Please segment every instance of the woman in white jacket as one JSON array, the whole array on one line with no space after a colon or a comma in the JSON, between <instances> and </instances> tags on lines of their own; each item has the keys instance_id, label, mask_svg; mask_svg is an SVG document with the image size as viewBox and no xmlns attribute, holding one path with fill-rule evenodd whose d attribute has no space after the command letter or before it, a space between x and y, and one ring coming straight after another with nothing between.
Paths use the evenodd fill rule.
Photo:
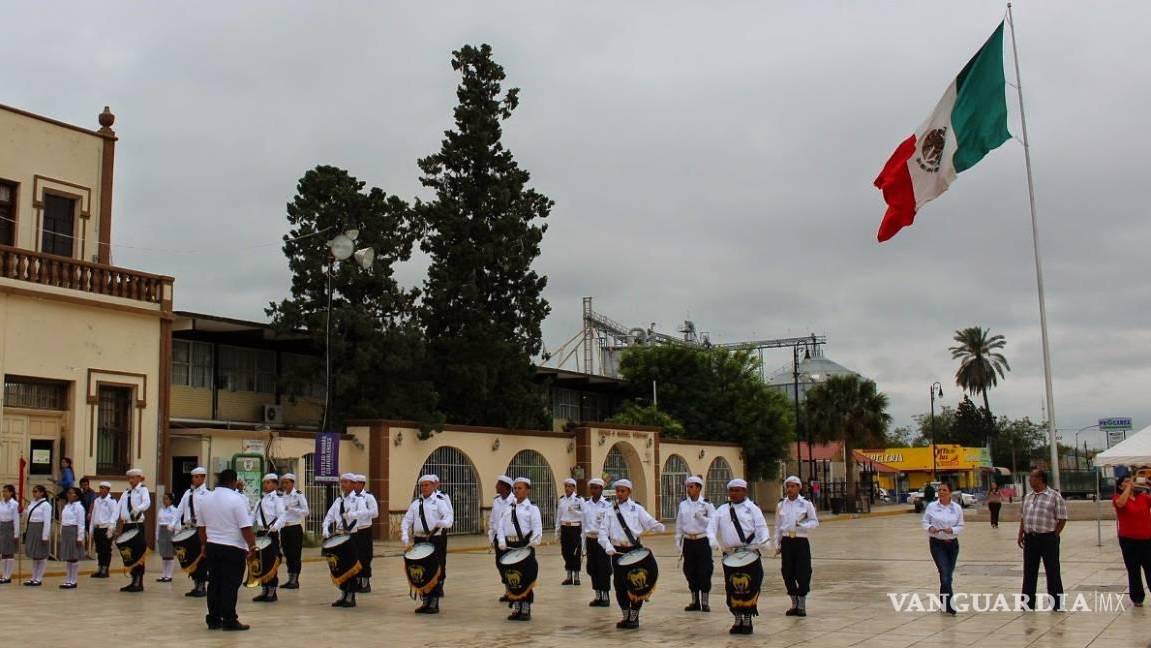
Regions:
<instances>
[{"instance_id":1,"label":"woman in white jacket","mask_svg":"<svg viewBox=\"0 0 1151 648\"><path fill-rule=\"evenodd\" d=\"M49 541L53 516L52 507L47 500L47 493L45 487L41 485L35 485L32 490L33 501L29 506L26 518L24 542L26 556L33 561L33 571L32 578L24 582L24 586L41 586L49 553Z\"/></svg>"},{"instance_id":2,"label":"woman in white jacket","mask_svg":"<svg viewBox=\"0 0 1151 648\"><path fill-rule=\"evenodd\" d=\"M58 556L59 560L66 562L66 582L58 587L62 589L75 589L77 585L78 569L78 561L84 557L84 545L86 526L86 512L81 501L81 493L78 487L70 487L64 492L67 502L63 508L60 519L61 529L59 541Z\"/></svg>"}]
</instances>

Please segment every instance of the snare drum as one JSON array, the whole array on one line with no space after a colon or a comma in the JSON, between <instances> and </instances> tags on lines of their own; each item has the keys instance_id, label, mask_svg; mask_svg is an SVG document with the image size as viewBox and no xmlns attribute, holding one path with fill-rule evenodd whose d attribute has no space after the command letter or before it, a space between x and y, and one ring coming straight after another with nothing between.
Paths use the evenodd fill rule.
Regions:
<instances>
[{"instance_id":1,"label":"snare drum","mask_svg":"<svg viewBox=\"0 0 1151 648\"><path fill-rule=\"evenodd\" d=\"M404 554L405 573L413 595L426 595L433 591L442 579L443 571L436 553L435 545L428 543L420 543L415 545Z\"/></svg>"},{"instance_id":2,"label":"snare drum","mask_svg":"<svg viewBox=\"0 0 1151 648\"><path fill-rule=\"evenodd\" d=\"M117 536L114 542L122 558L126 570L130 570L138 566L143 565L146 559L147 549L144 533L137 527L126 531Z\"/></svg>"},{"instance_id":3,"label":"snare drum","mask_svg":"<svg viewBox=\"0 0 1151 648\"><path fill-rule=\"evenodd\" d=\"M280 560L280 551L278 542L271 536L261 536L256 539L256 553L248 561L248 577L245 586L252 588L266 584L277 577Z\"/></svg>"},{"instance_id":4,"label":"snare drum","mask_svg":"<svg viewBox=\"0 0 1151 648\"><path fill-rule=\"evenodd\" d=\"M658 566L654 555L649 549L641 547L626 553L618 559L617 568L624 571L624 580L625 590L630 601L634 602L647 601L653 593L658 577Z\"/></svg>"},{"instance_id":5,"label":"snare drum","mask_svg":"<svg viewBox=\"0 0 1151 648\"><path fill-rule=\"evenodd\" d=\"M757 605L764 573L759 552L748 549L738 549L724 556L722 561L727 602L733 613L740 613L758 615Z\"/></svg>"},{"instance_id":6,"label":"snare drum","mask_svg":"<svg viewBox=\"0 0 1151 648\"><path fill-rule=\"evenodd\" d=\"M202 556L202 544L197 528L185 528L175 533L172 537L175 557L178 561L182 570L189 575L195 572L200 565Z\"/></svg>"},{"instance_id":7,"label":"snare drum","mask_svg":"<svg viewBox=\"0 0 1151 648\"><path fill-rule=\"evenodd\" d=\"M352 536L344 534L333 536L323 541L321 554L327 561L330 571L333 584L340 586L349 580L357 576L362 570L362 566L357 557L356 546Z\"/></svg>"},{"instance_id":8,"label":"snare drum","mask_svg":"<svg viewBox=\"0 0 1151 648\"><path fill-rule=\"evenodd\" d=\"M538 563L533 549L529 547L522 547L509 550L500 557L498 562L500 574L506 588L508 599L512 601L521 601L530 595L537 581L538 573Z\"/></svg>"}]
</instances>

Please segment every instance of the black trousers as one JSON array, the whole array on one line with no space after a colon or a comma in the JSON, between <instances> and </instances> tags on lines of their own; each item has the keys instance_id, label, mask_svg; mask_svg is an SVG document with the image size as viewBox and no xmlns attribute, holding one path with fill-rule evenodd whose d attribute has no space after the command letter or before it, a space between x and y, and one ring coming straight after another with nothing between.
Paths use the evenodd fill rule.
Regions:
<instances>
[{"instance_id":1,"label":"black trousers","mask_svg":"<svg viewBox=\"0 0 1151 648\"><path fill-rule=\"evenodd\" d=\"M108 537L107 529L96 528L93 532L93 540L97 557L98 565L102 567L106 567L110 566L111 560L111 553L113 541L112 538Z\"/></svg>"},{"instance_id":2,"label":"black trousers","mask_svg":"<svg viewBox=\"0 0 1151 648\"><path fill-rule=\"evenodd\" d=\"M683 559L683 572L691 591L707 593L711 592L711 583L714 567L711 547L709 541L706 537L697 539L684 538L682 555Z\"/></svg>"},{"instance_id":3,"label":"black trousers","mask_svg":"<svg viewBox=\"0 0 1151 648\"><path fill-rule=\"evenodd\" d=\"M289 574L300 574L301 568L301 559L304 537L303 524L285 526L280 533L281 546Z\"/></svg>"},{"instance_id":4,"label":"black trousers","mask_svg":"<svg viewBox=\"0 0 1151 648\"><path fill-rule=\"evenodd\" d=\"M1058 534L1052 532L1048 533L1029 533L1024 536L1024 569L1022 589L1027 609L1033 609L1034 607L1040 561L1042 561L1045 571L1048 593L1055 598L1055 609L1061 608L1060 598L1063 593L1059 560L1060 539Z\"/></svg>"},{"instance_id":5,"label":"black trousers","mask_svg":"<svg viewBox=\"0 0 1151 648\"><path fill-rule=\"evenodd\" d=\"M1129 586L1129 596L1134 603L1143 603L1145 596L1143 581L1145 575L1149 586L1151 586L1151 540L1134 539L1119 537L1119 543L1128 576Z\"/></svg>"},{"instance_id":6,"label":"black trousers","mask_svg":"<svg viewBox=\"0 0 1151 648\"><path fill-rule=\"evenodd\" d=\"M612 563L609 557L599 544L596 538L587 538L585 543L587 555L587 572L591 578L593 589L597 591L611 591Z\"/></svg>"},{"instance_id":7,"label":"black trousers","mask_svg":"<svg viewBox=\"0 0 1151 648\"><path fill-rule=\"evenodd\" d=\"M643 605L643 601L631 601L628 596L627 569L621 569L618 564L620 558L633 548L621 547L615 547L616 553L610 557L616 592L617 605L622 609L640 610Z\"/></svg>"},{"instance_id":8,"label":"black trousers","mask_svg":"<svg viewBox=\"0 0 1151 648\"><path fill-rule=\"evenodd\" d=\"M135 523L127 523L123 524L121 533L124 533L132 529L138 529L141 534L145 534L145 525L139 521ZM145 573L145 563L142 563L131 570L130 573L133 579L142 578Z\"/></svg>"},{"instance_id":9,"label":"black trousers","mask_svg":"<svg viewBox=\"0 0 1151 648\"><path fill-rule=\"evenodd\" d=\"M797 538L783 537L781 541L781 572L787 592L789 596L806 596L809 592L812 572L810 544L807 538Z\"/></svg>"},{"instance_id":10,"label":"black trousers","mask_svg":"<svg viewBox=\"0 0 1151 648\"><path fill-rule=\"evenodd\" d=\"M429 598L440 598L444 596L444 581L446 581L447 571L446 559L447 555L447 536L438 534L430 537L416 537L416 542L427 542L432 544L435 548L434 555L436 556L441 567L441 579L439 583L428 595Z\"/></svg>"},{"instance_id":11,"label":"black trousers","mask_svg":"<svg viewBox=\"0 0 1151 648\"><path fill-rule=\"evenodd\" d=\"M236 609L239 588L243 580L247 552L241 548L211 543L206 544L206 558L210 575L207 592L208 621L218 623L229 623L238 620Z\"/></svg>"},{"instance_id":12,"label":"black trousers","mask_svg":"<svg viewBox=\"0 0 1151 648\"><path fill-rule=\"evenodd\" d=\"M356 543L357 557L362 566L361 577L368 578L372 577L372 561L374 549L371 527L356 531L354 537L354 542Z\"/></svg>"},{"instance_id":13,"label":"black trousers","mask_svg":"<svg viewBox=\"0 0 1151 648\"><path fill-rule=\"evenodd\" d=\"M510 549L506 550L500 549L498 545L498 540L493 540L492 543L495 555L495 563L500 576L501 583L506 584L502 570L500 570L500 558L507 553Z\"/></svg>"},{"instance_id":14,"label":"black trousers","mask_svg":"<svg viewBox=\"0 0 1151 648\"><path fill-rule=\"evenodd\" d=\"M998 526L1000 512L1002 504L998 502L993 502L988 504L988 507L990 515L990 523L993 527Z\"/></svg>"},{"instance_id":15,"label":"black trousers","mask_svg":"<svg viewBox=\"0 0 1151 648\"><path fill-rule=\"evenodd\" d=\"M581 567L581 550L582 526L571 526L563 525L560 529L561 552L564 560L565 570L573 572L579 572Z\"/></svg>"}]
</instances>

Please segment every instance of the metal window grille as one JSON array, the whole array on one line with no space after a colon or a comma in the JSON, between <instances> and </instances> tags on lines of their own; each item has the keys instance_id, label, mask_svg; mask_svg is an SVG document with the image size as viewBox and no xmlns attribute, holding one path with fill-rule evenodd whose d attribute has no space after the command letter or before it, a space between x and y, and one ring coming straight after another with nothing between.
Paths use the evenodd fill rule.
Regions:
<instances>
[{"instance_id":1,"label":"metal window grille","mask_svg":"<svg viewBox=\"0 0 1151 648\"><path fill-rule=\"evenodd\" d=\"M661 473L661 519L672 520L677 516L679 502L686 496L686 488L683 481L690 475L687 463L683 457L673 454L668 457Z\"/></svg>"},{"instance_id":2,"label":"metal window grille","mask_svg":"<svg viewBox=\"0 0 1151 648\"><path fill-rule=\"evenodd\" d=\"M531 499L540 509L544 529L556 527L556 509L558 502L558 493L552 470L543 456L538 452L531 450L525 450L516 454L509 464L506 473L511 478L526 477L532 481Z\"/></svg>"},{"instance_id":3,"label":"metal window grille","mask_svg":"<svg viewBox=\"0 0 1151 648\"><path fill-rule=\"evenodd\" d=\"M29 381L10 378L5 380L4 389L4 406L10 408L21 408L55 410L63 411L67 409L68 383Z\"/></svg>"},{"instance_id":4,"label":"metal window grille","mask_svg":"<svg viewBox=\"0 0 1151 648\"><path fill-rule=\"evenodd\" d=\"M614 490L611 489L612 484L619 479L630 479L630 473L628 465L624 456L618 444L610 449L605 459L604 468L604 479L608 487L604 494L610 501L615 502Z\"/></svg>"},{"instance_id":5,"label":"metal window grille","mask_svg":"<svg viewBox=\"0 0 1151 648\"><path fill-rule=\"evenodd\" d=\"M128 469L131 440L131 400L132 392L130 388L101 386L98 391L97 470L100 474L121 474Z\"/></svg>"},{"instance_id":6,"label":"metal window grille","mask_svg":"<svg viewBox=\"0 0 1151 648\"><path fill-rule=\"evenodd\" d=\"M307 453L303 458L305 468L303 477L302 490L307 500L309 508L309 514L305 522L305 529L318 537L322 535L323 520L331 503L334 499L333 487L329 484L315 482L315 453Z\"/></svg>"},{"instance_id":7,"label":"metal window grille","mask_svg":"<svg viewBox=\"0 0 1151 648\"><path fill-rule=\"evenodd\" d=\"M727 484L734 476L730 465L723 457L716 457L709 467L705 480L705 496L718 506L722 502L727 502Z\"/></svg>"},{"instance_id":8,"label":"metal window grille","mask_svg":"<svg viewBox=\"0 0 1151 648\"><path fill-rule=\"evenodd\" d=\"M454 523L448 534L453 535L477 534L482 532L480 513L481 491L475 467L463 452L453 447L441 447L432 452L421 468L420 475L431 473L436 474L440 480L440 490L450 498L454 509ZM413 499L419 496L419 487L418 482L413 489Z\"/></svg>"}]
</instances>

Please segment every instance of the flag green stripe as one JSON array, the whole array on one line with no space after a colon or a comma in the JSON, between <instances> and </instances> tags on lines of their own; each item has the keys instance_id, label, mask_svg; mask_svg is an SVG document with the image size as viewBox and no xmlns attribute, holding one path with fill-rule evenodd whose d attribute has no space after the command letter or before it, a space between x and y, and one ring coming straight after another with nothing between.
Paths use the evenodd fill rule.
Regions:
<instances>
[{"instance_id":1,"label":"flag green stripe","mask_svg":"<svg viewBox=\"0 0 1151 648\"><path fill-rule=\"evenodd\" d=\"M1010 137L1007 127L1007 114L1003 54L1003 25L1002 21L986 43L967 64L957 78L957 94L951 116L951 120L957 142L957 150L952 158L956 172L962 172L978 163L988 152L998 147Z\"/></svg>"}]
</instances>

